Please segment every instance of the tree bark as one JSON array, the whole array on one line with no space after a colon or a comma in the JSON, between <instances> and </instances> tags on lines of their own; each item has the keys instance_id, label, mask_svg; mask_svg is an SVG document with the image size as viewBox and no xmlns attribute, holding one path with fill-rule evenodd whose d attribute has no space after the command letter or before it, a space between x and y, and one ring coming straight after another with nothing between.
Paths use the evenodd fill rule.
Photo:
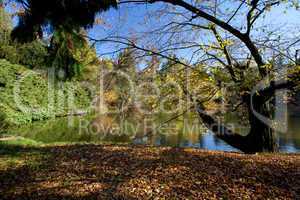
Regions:
<instances>
[{"instance_id":1,"label":"tree bark","mask_svg":"<svg viewBox=\"0 0 300 200\"><path fill-rule=\"evenodd\" d=\"M197 112L202 121L208 129L212 131L215 135L217 137L224 141L233 147L234 147L246 153L247 151L248 153L247 147L245 143L245 137L236 133L235 133L231 130L226 128L225 126L221 124L211 116L205 113L202 108L201 109L199 105L197 105Z\"/></svg>"},{"instance_id":2,"label":"tree bark","mask_svg":"<svg viewBox=\"0 0 300 200\"><path fill-rule=\"evenodd\" d=\"M266 104L265 99L255 95L251 101L250 97L246 97L248 98L246 103L249 115L250 131L245 137L227 128L222 124L211 116L206 113L204 107L201 103L197 102L197 112L202 121L206 126L209 129L214 133L216 137L220 138L228 144L246 153L267 152L275 152L278 150L276 140L276 136L274 130L269 126L263 122L254 114L253 109L260 114L268 118L271 118L272 111Z\"/></svg>"},{"instance_id":3,"label":"tree bark","mask_svg":"<svg viewBox=\"0 0 300 200\"><path fill-rule=\"evenodd\" d=\"M247 146L249 147L249 151L250 153L261 152L275 152L278 150L276 140L276 136L274 130L255 116L252 110L253 107L258 113L259 113L270 119L272 111L268 107L265 103L259 100L253 100L252 103L252 108L247 112L249 113L250 131L248 135L246 137ZM248 104L248 110L250 106Z\"/></svg>"}]
</instances>

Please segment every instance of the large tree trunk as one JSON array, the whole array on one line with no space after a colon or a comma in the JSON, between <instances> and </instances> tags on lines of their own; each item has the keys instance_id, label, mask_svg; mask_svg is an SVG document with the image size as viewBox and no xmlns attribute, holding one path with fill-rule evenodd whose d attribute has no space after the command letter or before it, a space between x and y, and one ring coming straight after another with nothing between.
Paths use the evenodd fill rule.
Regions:
<instances>
[{"instance_id":1,"label":"large tree trunk","mask_svg":"<svg viewBox=\"0 0 300 200\"><path fill-rule=\"evenodd\" d=\"M276 136L274 131L270 126L266 124L257 117L253 112L252 108L256 110L255 111L268 118L269 120L272 116L272 112L268 105L259 99L256 99L252 101L252 107L248 105L249 112L248 110L249 115L250 131L248 135L246 137L247 146L249 147L249 152L273 152L277 151L277 147Z\"/></svg>"},{"instance_id":2,"label":"large tree trunk","mask_svg":"<svg viewBox=\"0 0 300 200\"><path fill-rule=\"evenodd\" d=\"M277 151L276 139L275 134L273 129L263 122L254 114L253 109L257 112L266 117L270 118L272 114L271 111L263 100L259 98L255 98L252 102L252 105L247 103L249 115L250 128L250 132L247 136L243 136L237 133L235 133L221 124L211 116L204 112L204 108L202 104L197 103L197 111L204 124L218 137L230 145L246 153L267 152L273 152Z\"/></svg>"}]
</instances>

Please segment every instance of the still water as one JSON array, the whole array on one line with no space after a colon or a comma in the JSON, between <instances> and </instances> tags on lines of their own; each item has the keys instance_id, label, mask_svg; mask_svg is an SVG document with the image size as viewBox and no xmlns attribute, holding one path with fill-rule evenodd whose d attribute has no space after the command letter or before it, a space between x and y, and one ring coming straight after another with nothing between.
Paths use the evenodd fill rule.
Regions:
<instances>
[{"instance_id":1,"label":"still water","mask_svg":"<svg viewBox=\"0 0 300 200\"><path fill-rule=\"evenodd\" d=\"M185 147L189 147L213 150L232 151L238 151L238 150L228 145L221 140L217 138L209 131L205 127L201 126L197 118L182 119L166 124L154 133L146 135L140 133L148 132L142 127L137 128L136 121L126 124L126 129L121 130L115 128L112 120L100 120L101 122L106 121L107 130L105 134L101 131L95 131L95 127L86 126L87 122L90 122L94 119L87 117L84 118L80 117L73 117L70 124L70 118L62 118L40 122L36 122L30 125L11 129L4 132L5 134L21 136L35 141L47 144L54 143L78 142L99 143L105 142L110 143L125 143L160 146ZM284 133L277 133L280 152L300 152L300 117L289 116L287 122L288 130ZM116 133L108 131L108 130L117 129Z\"/></svg>"}]
</instances>

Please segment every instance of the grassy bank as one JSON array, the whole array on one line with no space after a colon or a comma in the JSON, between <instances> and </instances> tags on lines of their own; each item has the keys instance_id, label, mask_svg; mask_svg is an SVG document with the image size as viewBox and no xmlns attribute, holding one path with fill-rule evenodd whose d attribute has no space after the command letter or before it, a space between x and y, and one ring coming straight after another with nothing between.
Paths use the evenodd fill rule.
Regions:
<instances>
[{"instance_id":1,"label":"grassy bank","mask_svg":"<svg viewBox=\"0 0 300 200\"><path fill-rule=\"evenodd\" d=\"M247 155L236 153L228 153L189 149L147 147L124 145L74 145L42 146L38 144L30 144L24 145L24 142L14 143L1 142L0 154L0 199L138 199L254 199L298 199L296 195L300 193L300 176L299 172L300 164L300 154L277 154Z\"/></svg>"}]
</instances>

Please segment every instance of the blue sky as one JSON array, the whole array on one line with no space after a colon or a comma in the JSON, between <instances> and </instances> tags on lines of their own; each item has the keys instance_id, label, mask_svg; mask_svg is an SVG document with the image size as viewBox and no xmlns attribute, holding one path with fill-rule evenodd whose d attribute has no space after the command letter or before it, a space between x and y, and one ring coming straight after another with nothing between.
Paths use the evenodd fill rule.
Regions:
<instances>
[{"instance_id":1,"label":"blue sky","mask_svg":"<svg viewBox=\"0 0 300 200\"><path fill-rule=\"evenodd\" d=\"M105 21L105 25L98 25L94 26L90 31L89 29L89 35L93 38L102 38L108 35L128 36L133 34L139 32L145 31L149 26L154 26L155 21L149 22L152 24L145 24L145 18L150 15L150 13L154 11L163 7L164 5L159 3L154 5L147 4L141 5L124 5L117 9L111 9L105 13L101 13L100 16ZM109 52L113 50L111 45L106 45L102 44L97 46L97 52L100 54ZM162 21L159 22L162 23Z\"/></svg>"},{"instance_id":2,"label":"blue sky","mask_svg":"<svg viewBox=\"0 0 300 200\"><path fill-rule=\"evenodd\" d=\"M112 27L98 25L89 31L90 36L94 38L101 38L108 34L113 33L118 35L125 36L129 34L129 33L141 31L145 29L144 19L146 15L157 9L162 8L165 4L150 4L146 5L129 5L124 6L117 10L112 9L105 13L100 14L102 18L104 18L107 24L112 24ZM300 28L300 11L293 8L287 9L286 6L275 6L272 11L267 13L265 17L257 21L256 26L259 27L266 27L272 25L277 29L281 29L285 32L284 36L293 38L300 37L299 30L294 28ZM114 47L110 45L106 45L102 44L97 46L97 52L100 54L111 52ZM158 20L151 20L150 24L146 24L146 28L158 26L160 24L167 22L168 19L162 19ZM227 5L232 7L234 10L234 5ZM240 22L237 21L232 24L237 24Z\"/></svg>"},{"instance_id":3,"label":"blue sky","mask_svg":"<svg viewBox=\"0 0 300 200\"><path fill-rule=\"evenodd\" d=\"M168 18L162 18L158 19L148 15L155 10L157 10L162 8L166 5L161 3L157 3L155 4L148 4L138 5L134 4L128 5L123 5L118 9L111 9L105 13L101 13L100 16L105 21L105 25L96 25L91 29L87 31L91 37L100 39L108 35L114 34L115 35L125 36L132 35L145 30L149 28L157 27L162 24L168 22ZM289 37L300 37L299 31L295 28L300 28L300 11L293 8L291 9L286 9L285 6L278 6L273 8L271 12L267 13L265 18L261 18L256 25L259 27L266 27L272 24L275 27L281 28L285 32L284 36ZM114 51L115 46L108 44L98 44L96 47L99 55ZM237 5L235 4L227 3L224 7L234 10ZM151 21L147 24L145 22L146 15ZM233 21L233 25L237 25L241 22L237 21ZM13 10L10 6L6 9L13 13ZM184 52L180 54L184 57ZM17 22L15 17L14 23ZM187 54L190 52L186 52Z\"/></svg>"}]
</instances>

